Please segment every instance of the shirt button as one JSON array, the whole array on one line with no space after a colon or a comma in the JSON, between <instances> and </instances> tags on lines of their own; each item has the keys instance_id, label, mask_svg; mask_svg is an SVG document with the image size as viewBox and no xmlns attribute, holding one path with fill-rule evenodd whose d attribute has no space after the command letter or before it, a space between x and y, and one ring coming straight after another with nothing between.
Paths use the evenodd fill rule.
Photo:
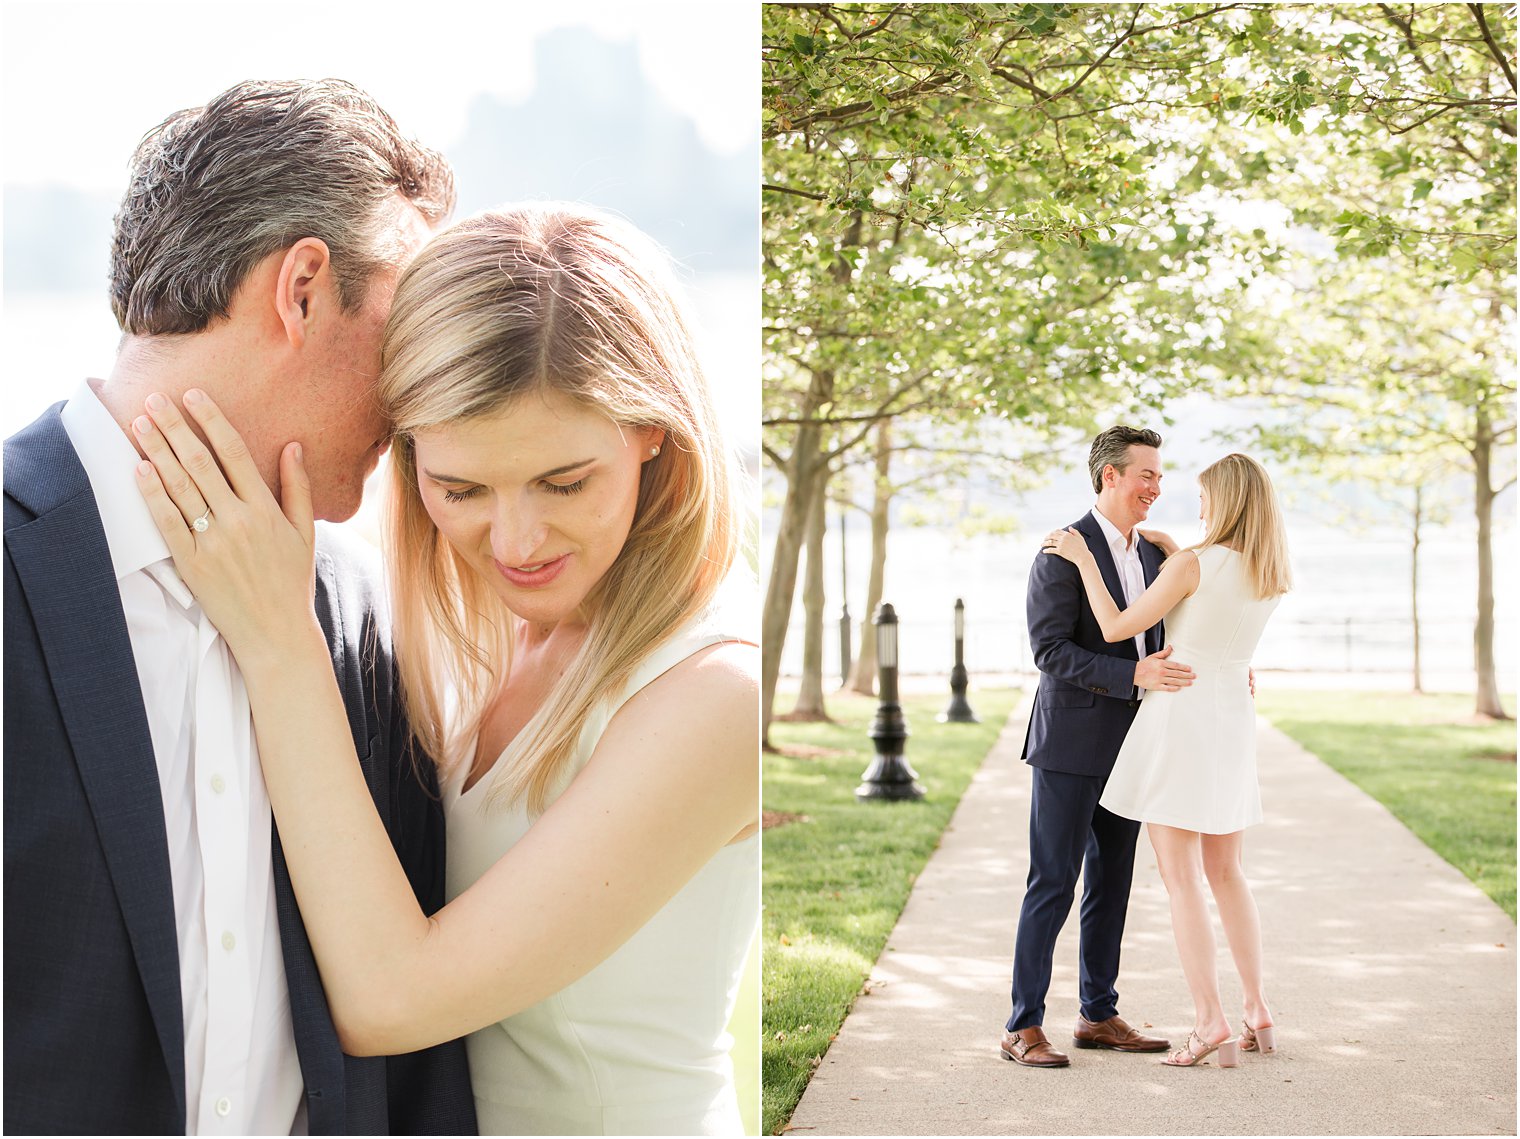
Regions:
<instances>
[{"instance_id":1,"label":"shirt button","mask_svg":"<svg viewBox=\"0 0 1520 1139\"><path fill-rule=\"evenodd\" d=\"M222 934L221 943L224 949L231 952L235 948L236 940L234 934L230 931L226 931ZM220 1102L226 1102L225 1100Z\"/></svg>"},{"instance_id":2,"label":"shirt button","mask_svg":"<svg viewBox=\"0 0 1520 1139\"><path fill-rule=\"evenodd\" d=\"M215 1112L220 1116L225 1117L230 1114L232 1105L228 1098L222 1097L215 1102Z\"/></svg>"},{"instance_id":3,"label":"shirt button","mask_svg":"<svg viewBox=\"0 0 1520 1139\"><path fill-rule=\"evenodd\" d=\"M219 794L223 793L225 789L225 779L219 774L211 776L210 785L214 793Z\"/></svg>"}]
</instances>

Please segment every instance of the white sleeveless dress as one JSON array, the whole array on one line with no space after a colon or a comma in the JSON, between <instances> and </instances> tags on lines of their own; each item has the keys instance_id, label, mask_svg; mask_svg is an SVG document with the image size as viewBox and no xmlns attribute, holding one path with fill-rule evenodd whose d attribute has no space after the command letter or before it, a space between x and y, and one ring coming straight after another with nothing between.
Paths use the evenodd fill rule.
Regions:
<instances>
[{"instance_id":1,"label":"white sleeveless dress","mask_svg":"<svg viewBox=\"0 0 1520 1139\"><path fill-rule=\"evenodd\" d=\"M549 998L465 1038L481 1135L743 1135L726 1030L759 916L759 834L721 849L662 909L600 965ZM490 773L462 794L463 770L457 770L442 788L447 818L447 897L452 902L525 835L533 821L522 806L486 807ZM600 706L582 732L576 753L551 802L585 765L612 716L628 697L705 646L739 639L700 619L661 645L635 673L619 697Z\"/></svg>"},{"instance_id":2,"label":"white sleeveless dress","mask_svg":"<svg viewBox=\"0 0 1520 1139\"><path fill-rule=\"evenodd\" d=\"M1119 753L1100 800L1103 807L1122 817L1213 834L1229 834L1262 821L1256 762L1256 713L1247 678L1252 655L1279 597L1257 599L1245 572L1244 559L1235 550L1216 545L1197 551L1201 579L1194 593L1177 604L1165 620L1166 639L1173 647L1172 659L1192 667L1196 676L1191 686L1175 691L1147 690Z\"/></svg>"}]
</instances>

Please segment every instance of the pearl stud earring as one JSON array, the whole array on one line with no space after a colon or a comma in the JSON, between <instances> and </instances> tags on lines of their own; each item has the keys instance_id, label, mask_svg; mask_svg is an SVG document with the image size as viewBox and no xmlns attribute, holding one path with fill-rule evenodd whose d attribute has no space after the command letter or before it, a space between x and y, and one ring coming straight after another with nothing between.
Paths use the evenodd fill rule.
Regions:
<instances>
[{"instance_id":1,"label":"pearl stud earring","mask_svg":"<svg viewBox=\"0 0 1520 1139\"><path fill-rule=\"evenodd\" d=\"M651 458L656 457L660 454L661 448L657 445L652 445L649 452Z\"/></svg>"}]
</instances>

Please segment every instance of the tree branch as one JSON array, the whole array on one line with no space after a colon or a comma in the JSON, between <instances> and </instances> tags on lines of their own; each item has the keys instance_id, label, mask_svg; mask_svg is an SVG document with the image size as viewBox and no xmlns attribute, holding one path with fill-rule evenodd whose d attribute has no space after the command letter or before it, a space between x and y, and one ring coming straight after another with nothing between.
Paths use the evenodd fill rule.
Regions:
<instances>
[{"instance_id":1,"label":"tree branch","mask_svg":"<svg viewBox=\"0 0 1520 1139\"><path fill-rule=\"evenodd\" d=\"M1490 52L1500 65L1512 89L1520 90L1517 86L1516 74L1512 67L1506 54L1496 43L1488 25L1484 12L1484 5L1480 3L1466 5L1475 17Z\"/></svg>"},{"instance_id":2,"label":"tree branch","mask_svg":"<svg viewBox=\"0 0 1520 1139\"><path fill-rule=\"evenodd\" d=\"M762 183L761 187L763 191L786 194L825 203L830 200L828 195L769 183Z\"/></svg>"}]
</instances>

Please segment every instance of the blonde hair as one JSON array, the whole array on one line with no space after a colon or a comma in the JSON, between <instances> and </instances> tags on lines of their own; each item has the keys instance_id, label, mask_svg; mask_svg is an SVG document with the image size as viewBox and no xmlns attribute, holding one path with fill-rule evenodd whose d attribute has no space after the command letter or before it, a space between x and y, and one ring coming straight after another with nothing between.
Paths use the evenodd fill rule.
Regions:
<instances>
[{"instance_id":1,"label":"blonde hair","mask_svg":"<svg viewBox=\"0 0 1520 1139\"><path fill-rule=\"evenodd\" d=\"M589 628L569 667L493 768L490 799L543 811L596 703L616 692L654 648L710 602L734 560L738 538L732 468L664 254L633 227L602 213L569 204L544 202L468 218L433 240L401 276L384 334L379 399L394 428L391 494L386 529L397 663L411 725L428 754L448 766L477 734L490 701L512 664L512 618L505 605L432 526L420 495L411 432L505 410L526 394L555 390L625 426L655 426L666 433L659 456L642 464L634 519L623 548L584 602Z\"/></svg>"},{"instance_id":2,"label":"blonde hair","mask_svg":"<svg viewBox=\"0 0 1520 1139\"><path fill-rule=\"evenodd\" d=\"M1215 545L1227 545L1242 554L1248 579L1253 583L1258 598L1276 597L1290 591L1292 584L1284 521L1269 475L1261 464L1244 454L1232 453L1214 462L1199 474L1199 482L1209 496L1208 517L1202 541L1190 549L1196 550Z\"/></svg>"}]
</instances>

